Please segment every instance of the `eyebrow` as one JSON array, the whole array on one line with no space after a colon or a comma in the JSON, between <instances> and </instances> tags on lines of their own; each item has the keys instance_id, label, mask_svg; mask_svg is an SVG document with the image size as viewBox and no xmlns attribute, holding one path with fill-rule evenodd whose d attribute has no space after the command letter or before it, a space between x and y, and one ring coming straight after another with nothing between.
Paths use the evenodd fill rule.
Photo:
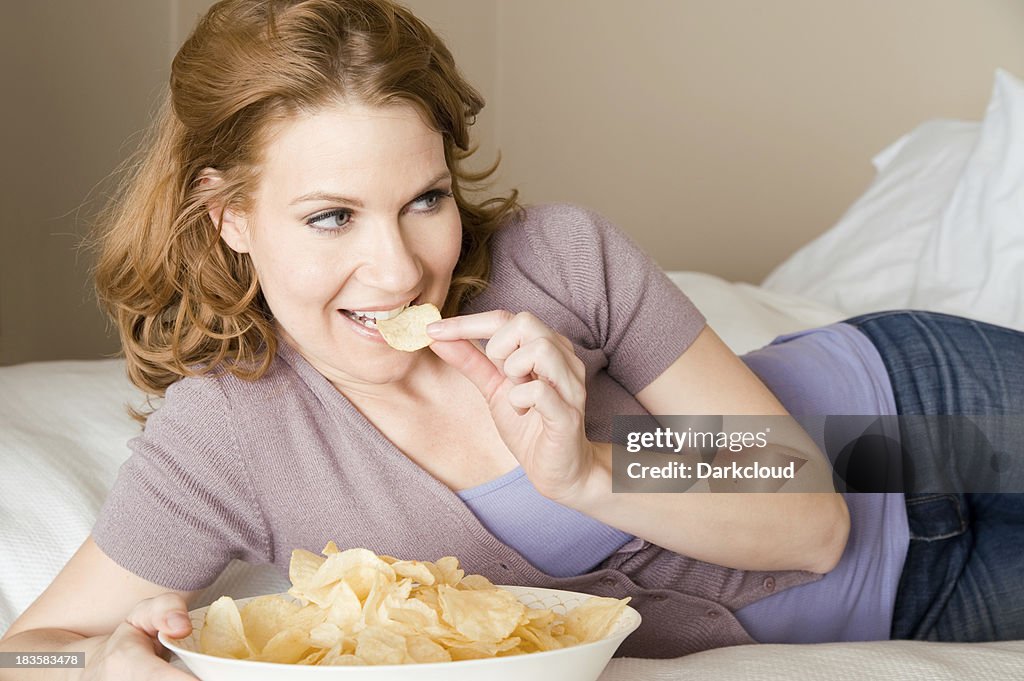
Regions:
<instances>
[{"instance_id":1,"label":"eyebrow","mask_svg":"<svg viewBox=\"0 0 1024 681\"><path fill-rule=\"evenodd\" d=\"M317 190L303 195L291 201L289 205L294 205L305 202L317 200L329 201L351 205L360 208L364 208L364 204L360 200L321 190ZM441 173L429 181L420 191L416 193L416 197L420 196L440 181L451 178L450 171L446 170Z\"/></svg>"}]
</instances>

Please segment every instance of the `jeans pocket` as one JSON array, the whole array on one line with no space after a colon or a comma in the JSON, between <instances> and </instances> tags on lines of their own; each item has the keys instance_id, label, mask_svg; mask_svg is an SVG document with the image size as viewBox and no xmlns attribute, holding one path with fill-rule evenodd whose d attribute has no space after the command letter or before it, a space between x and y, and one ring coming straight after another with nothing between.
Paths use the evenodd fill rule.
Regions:
<instances>
[{"instance_id":1,"label":"jeans pocket","mask_svg":"<svg viewBox=\"0 0 1024 681\"><path fill-rule=\"evenodd\" d=\"M966 516L967 508L963 494L930 494L906 495L906 502L910 539L921 541L933 541L946 539L965 533L969 522Z\"/></svg>"}]
</instances>

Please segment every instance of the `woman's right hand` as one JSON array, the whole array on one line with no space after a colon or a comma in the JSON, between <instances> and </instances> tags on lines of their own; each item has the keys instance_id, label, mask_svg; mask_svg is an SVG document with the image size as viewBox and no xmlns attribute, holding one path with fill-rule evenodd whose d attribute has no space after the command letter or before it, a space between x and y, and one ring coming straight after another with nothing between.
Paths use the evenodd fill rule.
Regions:
<instances>
[{"instance_id":1,"label":"woman's right hand","mask_svg":"<svg viewBox=\"0 0 1024 681\"><path fill-rule=\"evenodd\" d=\"M161 631L172 638L181 638L190 635L192 628L185 599L177 593L169 592L139 602L109 636L86 656L86 665L80 678L85 681L195 681L195 677L171 666L167 660L169 653L157 639L157 634Z\"/></svg>"}]
</instances>

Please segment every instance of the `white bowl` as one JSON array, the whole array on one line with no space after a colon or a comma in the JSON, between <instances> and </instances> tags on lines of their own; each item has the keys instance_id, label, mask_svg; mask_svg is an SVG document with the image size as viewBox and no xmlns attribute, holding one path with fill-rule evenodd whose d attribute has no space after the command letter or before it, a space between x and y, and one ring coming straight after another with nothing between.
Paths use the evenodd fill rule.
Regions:
<instances>
[{"instance_id":1,"label":"white bowl","mask_svg":"<svg viewBox=\"0 0 1024 681\"><path fill-rule=\"evenodd\" d=\"M193 625L193 634L183 639L170 639L161 632L157 637L165 647L179 656L192 673L203 681L289 681L293 679L308 679L348 681L480 681L539 681L546 679L561 681L596 681L622 641L640 625L641 617L635 609L627 606L616 621L608 635L600 640L562 649L495 658L449 662L391 665L341 666L311 666L249 661L218 657L197 652L199 635L207 608L203 607L190 612ZM526 607L547 608L563 614L590 598L588 594L553 589L500 586L514 594ZM239 608L252 598L236 600Z\"/></svg>"}]
</instances>

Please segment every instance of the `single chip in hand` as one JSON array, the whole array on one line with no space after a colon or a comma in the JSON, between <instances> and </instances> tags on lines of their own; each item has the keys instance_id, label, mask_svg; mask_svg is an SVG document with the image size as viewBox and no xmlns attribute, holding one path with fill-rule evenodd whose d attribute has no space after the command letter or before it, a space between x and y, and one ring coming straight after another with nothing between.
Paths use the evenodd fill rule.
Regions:
<instances>
[{"instance_id":1,"label":"single chip in hand","mask_svg":"<svg viewBox=\"0 0 1024 681\"><path fill-rule=\"evenodd\" d=\"M381 335L390 346L396 349L409 352L421 349L429 345L434 341L425 331L427 325L441 319L440 311L433 304L428 303L420 305L411 306L395 317L390 319L379 319L375 325Z\"/></svg>"}]
</instances>

